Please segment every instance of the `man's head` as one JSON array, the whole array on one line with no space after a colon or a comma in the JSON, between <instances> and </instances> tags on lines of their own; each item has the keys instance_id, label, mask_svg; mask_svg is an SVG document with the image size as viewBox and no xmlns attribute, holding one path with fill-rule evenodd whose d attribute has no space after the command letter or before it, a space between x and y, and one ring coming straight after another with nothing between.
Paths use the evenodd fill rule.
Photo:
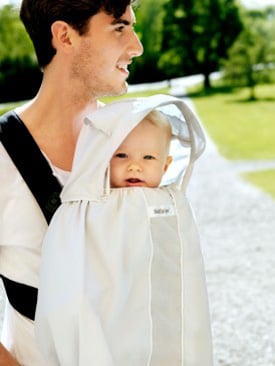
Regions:
<instances>
[{"instance_id":1,"label":"man's head","mask_svg":"<svg viewBox=\"0 0 275 366\"><path fill-rule=\"evenodd\" d=\"M89 21L92 16L102 11L112 16L117 19L119 19L129 5L133 4L133 0L46 0L23 0L21 5L20 16L23 23L33 42L36 52L39 64L43 68L49 64L56 52L56 51L52 44L52 35L51 26L56 21L63 21L67 23L81 35L85 34L88 30Z\"/></svg>"},{"instance_id":2,"label":"man's head","mask_svg":"<svg viewBox=\"0 0 275 366\"><path fill-rule=\"evenodd\" d=\"M157 187L160 183L163 175L166 171L173 158L169 155L171 136L171 130L170 123L162 113L154 110L145 117L129 134L114 154L111 160L110 167L110 183L112 188L123 187L135 187L139 186L148 187Z\"/></svg>"}]
</instances>

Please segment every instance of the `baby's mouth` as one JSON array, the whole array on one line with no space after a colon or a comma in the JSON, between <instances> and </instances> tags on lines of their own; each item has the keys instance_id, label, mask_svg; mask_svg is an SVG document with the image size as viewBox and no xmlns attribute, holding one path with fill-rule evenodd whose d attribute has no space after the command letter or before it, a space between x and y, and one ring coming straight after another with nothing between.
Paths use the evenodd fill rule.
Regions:
<instances>
[{"instance_id":1,"label":"baby's mouth","mask_svg":"<svg viewBox=\"0 0 275 366\"><path fill-rule=\"evenodd\" d=\"M139 186L143 185L143 181L137 178L130 178L126 180L127 187L128 186Z\"/></svg>"}]
</instances>

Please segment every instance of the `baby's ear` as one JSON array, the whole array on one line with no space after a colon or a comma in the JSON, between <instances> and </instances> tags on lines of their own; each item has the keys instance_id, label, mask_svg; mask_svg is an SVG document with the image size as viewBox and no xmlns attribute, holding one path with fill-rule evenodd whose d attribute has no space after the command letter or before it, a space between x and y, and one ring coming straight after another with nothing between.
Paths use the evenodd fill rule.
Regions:
<instances>
[{"instance_id":1,"label":"baby's ear","mask_svg":"<svg viewBox=\"0 0 275 366\"><path fill-rule=\"evenodd\" d=\"M172 163L173 157L169 155L170 156L167 156L166 162L164 168L164 172L166 172L170 164Z\"/></svg>"}]
</instances>

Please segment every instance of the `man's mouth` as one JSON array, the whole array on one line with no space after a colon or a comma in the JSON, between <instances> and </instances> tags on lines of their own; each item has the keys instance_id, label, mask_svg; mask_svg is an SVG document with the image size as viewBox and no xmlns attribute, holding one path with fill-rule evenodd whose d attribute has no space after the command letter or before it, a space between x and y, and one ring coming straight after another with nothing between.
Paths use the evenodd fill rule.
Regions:
<instances>
[{"instance_id":1,"label":"man's mouth","mask_svg":"<svg viewBox=\"0 0 275 366\"><path fill-rule=\"evenodd\" d=\"M117 67L120 71L124 73L128 76L129 75L128 64L118 64Z\"/></svg>"}]
</instances>

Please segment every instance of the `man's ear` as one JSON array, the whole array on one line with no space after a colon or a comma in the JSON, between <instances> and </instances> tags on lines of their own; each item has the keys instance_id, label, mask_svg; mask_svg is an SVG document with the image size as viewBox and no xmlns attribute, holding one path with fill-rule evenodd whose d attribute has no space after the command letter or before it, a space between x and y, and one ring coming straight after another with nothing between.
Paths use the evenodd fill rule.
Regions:
<instances>
[{"instance_id":1,"label":"man's ear","mask_svg":"<svg viewBox=\"0 0 275 366\"><path fill-rule=\"evenodd\" d=\"M61 47L64 51L65 50L70 48L72 44L72 39L73 31L71 26L67 23L63 21L55 21L52 25L51 27L53 47L56 49L60 49Z\"/></svg>"},{"instance_id":2,"label":"man's ear","mask_svg":"<svg viewBox=\"0 0 275 366\"><path fill-rule=\"evenodd\" d=\"M164 172L166 172L169 166L172 162L173 158L170 154L168 157L167 155L166 163L164 167Z\"/></svg>"}]
</instances>

